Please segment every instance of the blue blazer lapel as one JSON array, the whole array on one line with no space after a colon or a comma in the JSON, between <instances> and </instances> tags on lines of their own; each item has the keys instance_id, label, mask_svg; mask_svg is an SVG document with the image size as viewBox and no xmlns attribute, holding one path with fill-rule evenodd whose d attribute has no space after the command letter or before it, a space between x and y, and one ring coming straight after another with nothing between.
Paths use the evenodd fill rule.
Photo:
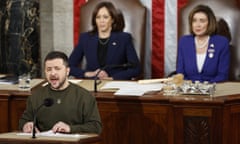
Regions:
<instances>
[{"instance_id":1,"label":"blue blazer lapel","mask_svg":"<svg viewBox=\"0 0 240 144\"><path fill-rule=\"evenodd\" d=\"M206 52L206 56L205 61L203 67L202 71L203 70L206 69L210 66L210 62L212 58L210 58L209 52L210 46L213 42L212 43L212 39L210 36L208 47Z\"/></svg>"},{"instance_id":2,"label":"blue blazer lapel","mask_svg":"<svg viewBox=\"0 0 240 144\"><path fill-rule=\"evenodd\" d=\"M193 38L192 36L193 40L191 40L192 42L190 46L190 48L188 52L190 53L188 55L190 56L189 60L192 60L192 64L194 67L194 72L197 72L198 74L197 62L196 47L194 41L194 36Z\"/></svg>"},{"instance_id":3,"label":"blue blazer lapel","mask_svg":"<svg viewBox=\"0 0 240 144\"><path fill-rule=\"evenodd\" d=\"M119 46L119 41L118 41L116 33L111 33L110 39L108 45L108 50L107 55L106 64L112 64L112 60L116 54L116 51Z\"/></svg>"},{"instance_id":4,"label":"blue blazer lapel","mask_svg":"<svg viewBox=\"0 0 240 144\"><path fill-rule=\"evenodd\" d=\"M92 56L93 62L94 60L94 63L98 65L97 67L99 67L98 57L97 55L98 43L98 35L94 35L94 36L90 38L92 39L88 41L88 45L87 48L91 49L91 51L87 50L85 50L89 52L89 56Z\"/></svg>"}]
</instances>

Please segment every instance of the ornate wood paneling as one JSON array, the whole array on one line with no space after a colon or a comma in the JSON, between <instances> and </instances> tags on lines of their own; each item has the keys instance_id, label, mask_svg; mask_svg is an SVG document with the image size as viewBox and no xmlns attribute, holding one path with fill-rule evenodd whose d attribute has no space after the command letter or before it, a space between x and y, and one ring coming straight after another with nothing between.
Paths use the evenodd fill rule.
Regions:
<instances>
[{"instance_id":1,"label":"ornate wood paneling","mask_svg":"<svg viewBox=\"0 0 240 144\"><path fill-rule=\"evenodd\" d=\"M185 117L184 120L184 144L210 144L210 125L207 117Z\"/></svg>"},{"instance_id":2,"label":"ornate wood paneling","mask_svg":"<svg viewBox=\"0 0 240 144\"><path fill-rule=\"evenodd\" d=\"M10 130L9 127L9 119L8 115L9 111L8 105L9 99L9 94L5 93L0 93L0 116L1 114L0 123L0 133L2 132L6 132Z\"/></svg>"},{"instance_id":3,"label":"ornate wood paneling","mask_svg":"<svg viewBox=\"0 0 240 144\"><path fill-rule=\"evenodd\" d=\"M103 126L103 130L101 136L102 140L101 144L164 144L240 144L240 95L220 97L216 98L198 97L194 96L190 100L191 96L173 97L167 97L160 94L155 94L145 95L141 97L121 96L115 96L110 92L100 92L96 93L92 93L96 96ZM0 110L1 114L0 123L0 131L3 132L16 130L18 126L18 121L26 105L26 100L30 93L12 92L0 94Z\"/></svg>"},{"instance_id":4,"label":"ornate wood paneling","mask_svg":"<svg viewBox=\"0 0 240 144\"><path fill-rule=\"evenodd\" d=\"M102 136L104 140L104 143L112 143L116 144L131 143L144 144L149 143L153 144L157 142L162 143L168 143L168 134L170 129L168 129L169 117L169 106L163 106L155 104L138 103L124 102L109 102L107 103L102 101L98 101L99 107L100 112L103 124L103 131Z\"/></svg>"}]
</instances>

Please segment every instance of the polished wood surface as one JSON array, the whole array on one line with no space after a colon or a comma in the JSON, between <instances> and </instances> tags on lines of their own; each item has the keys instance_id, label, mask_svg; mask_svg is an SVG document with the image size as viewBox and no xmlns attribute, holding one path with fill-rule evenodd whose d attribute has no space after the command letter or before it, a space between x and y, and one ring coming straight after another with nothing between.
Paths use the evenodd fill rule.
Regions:
<instances>
[{"instance_id":1,"label":"polished wood surface","mask_svg":"<svg viewBox=\"0 0 240 144\"><path fill-rule=\"evenodd\" d=\"M103 130L101 136L102 139L101 144L149 144L149 143L153 144L157 143L164 144L193 144L197 143L210 144L240 144L240 94L234 94L216 97L203 96L197 95L165 96L160 92L152 92L139 97L133 96L117 96L112 92L104 92L100 91L92 94L96 97L103 125ZM11 117L8 122L8 128L0 129L3 132L17 130L18 121L26 105L26 101L28 94L24 95L23 93L13 93L9 94L1 94L0 102L10 104L8 109L2 113ZM92 84L89 85L87 87L92 88ZM7 121L2 119L1 116L0 121ZM82 82L86 86L86 82L87 81ZM1 107L5 105L1 103Z\"/></svg>"},{"instance_id":2,"label":"polished wood surface","mask_svg":"<svg viewBox=\"0 0 240 144\"><path fill-rule=\"evenodd\" d=\"M220 93L227 94L223 92L229 90L229 83L226 83L225 89L217 89L221 92L215 94L219 97L214 97L198 95L163 96L162 92L150 93L140 97L130 96L117 96L112 93L114 92L103 92L93 93L97 100L101 117L103 122L103 131L102 133L103 143L108 144L112 143L116 144L127 143L148 144L149 143L153 144L157 143L166 144L193 144L197 143L208 144L236 144L240 143L240 139L237 138L240 136L239 125L240 127L240 93L236 94L226 95L222 95ZM87 84L83 82L85 86Z\"/></svg>"},{"instance_id":3,"label":"polished wood surface","mask_svg":"<svg viewBox=\"0 0 240 144\"><path fill-rule=\"evenodd\" d=\"M88 134L83 137L55 137L39 136L34 139L30 137L32 136L17 135L17 132L9 132L11 133L6 133L0 134L0 143L9 144L47 144L45 143L50 144L96 144L100 141L100 137L98 135L94 134Z\"/></svg>"},{"instance_id":4,"label":"polished wood surface","mask_svg":"<svg viewBox=\"0 0 240 144\"><path fill-rule=\"evenodd\" d=\"M9 110L8 106L9 98L9 96L10 98L9 93L5 92L0 92L0 116L1 114L0 123L0 132L5 132L9 130L8 127L9 129L9 121L8 116Z\"/></svg>"}]
</instances>

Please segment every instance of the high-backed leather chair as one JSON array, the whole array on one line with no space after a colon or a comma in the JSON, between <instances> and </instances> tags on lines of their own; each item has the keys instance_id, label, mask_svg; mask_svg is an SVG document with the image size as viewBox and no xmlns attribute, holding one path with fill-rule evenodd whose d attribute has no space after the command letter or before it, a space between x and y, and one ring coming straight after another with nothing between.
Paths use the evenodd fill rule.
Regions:
<instances>
[{"instance_id":1,"label":"high-backed leather chair","mask_svg":"<svg viewBox=\"0 0 240 144\"><path fill-rule=\"evenodd\" d=\"M240 19L240 8L235 0L189 0L188 4L182 9L181 10L179 17L179 24L178 28L179 32L179 37L185 34L189 34L188 16L190 12L196 5L201 4L207 5L211 7L215 14L217 18L217 20L220 20L218 30L219 30L219 34L223 35L227 37L231 40L230 42L230 46L231 58L230 63L229 80L235 81L236 80L240 80L240 29L239 25Z\"/></svg>"},{"instance_id":2,"label":"high-backed leather chair","mask_svg":"<svg viewBox=\"0 0 240 144\"><path fill-rule=\"evenodd\" d=\"M142 68L142 73L141 77L143 76L144 72L144 65L145 55L144 57L145 49L145 43L146 23L146 9L141 3L139 0L107 0L113 3L115 7L121 11L123 15L125 24L125 27L123 31L131 33L132 37L133 37L133 41L135 48L140 60ZM91 26L91 18L93 10L98 3L103 1L99 0L88 0L88 2L81 7L80 10L80 33L83 32L89 31L92 27Z\"/></svg>"}]
</instances>

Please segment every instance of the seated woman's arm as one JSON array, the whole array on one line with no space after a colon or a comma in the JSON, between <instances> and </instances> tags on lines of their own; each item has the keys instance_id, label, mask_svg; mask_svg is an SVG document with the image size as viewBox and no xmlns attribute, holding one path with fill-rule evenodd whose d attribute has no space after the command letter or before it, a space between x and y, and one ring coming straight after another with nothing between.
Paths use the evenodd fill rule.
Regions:
<instances>
[{"instance_id":1,"label":"seated woman's arm","mask_svg":"<svg viewBox=\"0 0 240 144\"><path fill-rule=\"evenodd\" d=\"M81 69L80 65L82 62L84 54L83 50L84 44L84 36L83 38L80 34L79 41L79 42L72 52L69 58L70 75L75 77L78 78L84 78L85 70Z\"/></svg>"},{"instance_id":2,"label":"seated woman's arm","mask_svg":"<svg viewBox=\"0 0 240 144\"><path fill-rule=\"evenodd\" d=\"M133 45L132 38L130 34L126 34L126 41L124 42L125 50L126 64L128 64L133 65L128 67L127 67L121 70L120 70L112 75L110 76L114 79L129 80L136 77L140 76L141 70L141 65L135 49Z\"/></svg>"},{"instance_id":3,"label":"seated woman's arm","mask_svg":"<svg viewBox=\"0 0 240 144\"><path fill-rule=\"evenodd\" d=\"M221 43L223 43L222 49L219 56L219 62L217 72L216 78L215 76L210 82L217 82L226 81L228 80L229 72L230 58L229 41L227 39L223 39L222 38Z\"/></svg>"}]
</instances>

